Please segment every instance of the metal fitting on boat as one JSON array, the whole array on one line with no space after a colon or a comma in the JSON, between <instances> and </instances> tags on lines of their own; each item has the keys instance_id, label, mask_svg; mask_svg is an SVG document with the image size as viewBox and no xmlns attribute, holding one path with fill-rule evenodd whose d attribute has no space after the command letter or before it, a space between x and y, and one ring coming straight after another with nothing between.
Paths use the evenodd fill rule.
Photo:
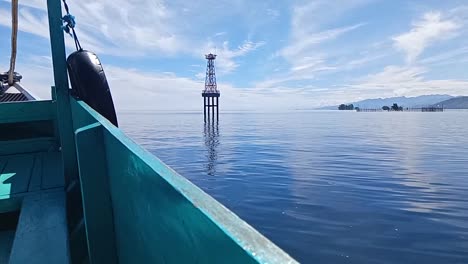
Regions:
<instances>
[{"instance_id":1,"label":"metal fitting on boat","mask_svg":"<svg viewBox=\"0 0 468 264\"><path fill-rule=\"evenodd\" d=\"M4 73L0 73L0 81L2 84L7 83L8 83L8 72L2 72ZM17 72L14 72L14 78L13 76L14 82L20 82L21 78L22 80L22 75Z\"/></svg>"}]
</instances>

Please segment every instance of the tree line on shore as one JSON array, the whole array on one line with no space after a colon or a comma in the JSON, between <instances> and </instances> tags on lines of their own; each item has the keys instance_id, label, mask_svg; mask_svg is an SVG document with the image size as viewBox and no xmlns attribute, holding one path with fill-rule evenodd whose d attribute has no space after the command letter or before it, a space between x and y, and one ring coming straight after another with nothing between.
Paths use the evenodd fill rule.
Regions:
<instances>
[{"instance_id":1,"label":"tree line on shore","mask_svg":"<svg viewBox=\"0 0 468 264\"><path fill-rule=\"evenodd\" d=\"M398 104L394 103L391 107L387 106L383 106L382 109L382 110L387 111L403 111L403 107L402 106L398 106Z\"/></svg>"},{"instance_id":2,"label":"tree line on shore","mask_svg":"<svg viewBox=\"0 0 468 264\"><path fill-rule=\"evenodd\" d=\"M353 104L345 105L346 104L341 104L340 106L339 104L338 110L355 110L355 108Z\"/></svg>"},{"instance_id":3,"label":"tree line on shore","mask_svg":"<svg viewBox=\"0 0 468 264\"><path fill-rule=\"evenodd\" d=\"M403 107L397 105L399 104L395 103L391 106L384 106L383 105L382 110L387 111L403 111ZM359 110L359 107L354 107L354 105L352 104L341 104L338 106L338 110Z\"/></svg>"}]
</instances>

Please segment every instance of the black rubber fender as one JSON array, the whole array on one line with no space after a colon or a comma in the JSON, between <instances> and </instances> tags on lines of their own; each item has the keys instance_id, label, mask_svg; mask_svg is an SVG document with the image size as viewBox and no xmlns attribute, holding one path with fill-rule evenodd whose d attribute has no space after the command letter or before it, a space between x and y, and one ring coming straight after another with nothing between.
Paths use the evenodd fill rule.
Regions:
<instances>
[{"instance_id":1,"label":"black rubber fender","mask_svg":"<svg viewBox=\"0 0 468 264\"><path fill-rule=\"evenodd\" d=\"M117 118L109 86L101 63L97 55L89 51L84 50L80 50L74 52L67 57L67 64L72 90L72 95L77 98L82 100L116 126L118 126Z\"/></svg>"}]
</instances>

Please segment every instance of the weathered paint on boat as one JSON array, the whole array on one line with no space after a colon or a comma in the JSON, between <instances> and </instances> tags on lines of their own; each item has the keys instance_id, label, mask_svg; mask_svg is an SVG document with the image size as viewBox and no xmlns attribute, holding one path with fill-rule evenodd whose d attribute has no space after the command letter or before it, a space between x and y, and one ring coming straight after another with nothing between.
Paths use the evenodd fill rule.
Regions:
<instances>
[{"instance_id":1,"label":"weathered paint on boat","mask_svg":"<svg viewBox=\"0 0 468 264\"><path fill-rule=\"evenodd\" d=\"M85 103L70 97L65 62L65 51L61 26L61 11L60 0L48 0L49 21L53 60L55 85L52 89L52 100L6 103L0 104L0 249L0 260L9 259L10 263L205 263L297 263L291 257L222 205L139 146Z\"/></svg>"}]
</instances>

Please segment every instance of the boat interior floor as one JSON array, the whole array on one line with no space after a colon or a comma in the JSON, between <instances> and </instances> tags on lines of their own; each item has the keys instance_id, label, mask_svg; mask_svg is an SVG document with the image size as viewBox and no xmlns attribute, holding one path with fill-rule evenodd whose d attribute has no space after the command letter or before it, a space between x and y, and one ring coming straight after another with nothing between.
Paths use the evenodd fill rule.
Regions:
<instances>
[{"instance_id":1,"label":"boat interior floor","mask_svg":"<svg viewBox=\"0 0 468 264\"><path fill-rule=\"evenodd\" d=\"M67 263L69 258L65 198L63 170L60 152L41 152L24 154L0 156L0 263L28 263Z\"/></svg>"}]
</instances>

